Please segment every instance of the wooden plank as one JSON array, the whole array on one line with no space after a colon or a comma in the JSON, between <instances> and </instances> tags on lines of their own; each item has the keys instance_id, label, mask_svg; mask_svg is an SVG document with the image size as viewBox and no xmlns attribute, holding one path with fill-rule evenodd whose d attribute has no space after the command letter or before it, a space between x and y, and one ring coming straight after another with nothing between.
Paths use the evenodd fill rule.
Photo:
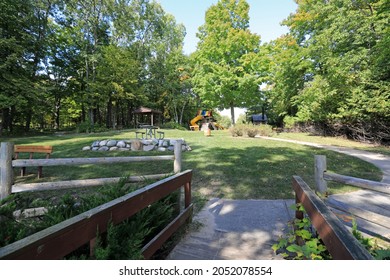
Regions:
<instances>
[{"instance_id":1,"label":"wooden plank","mask_svg":"<svg viewBox=\"0 0 390 280\"><path fill-rule=\"evenodd\" d=\"M174 233L192 217L193 211L193 204L190 204L186 209L167 226L147 244L142 248L142 252L145 259L150 259L153 255L173 234Z\"/></svg>"},{"instance_id":2,"label":"wooden plank","mask_svg":"<svg viewBox=\"0 0 390 280\"><path fill-rule=\"evenodd\" d=\"M51 146L46 146L28 145L15 145L14 148L14 152L17 153L39 153L47 153L51 154L53 151L53 147Z\"/></svg>"},{"instance_id":3,"label":"wooden plank","mask_svg":"<svg viewBox=\"0 0 390 280\"><path fill-rule=\"evenodd\" d=\"M132 162L155 161L174 160L174 155L165 155L163 156L149 156L127 157L110 157L88 158L69 158L47 159L36 159L26 160L20 159L12 161L12 167L22 167L45 166L58 166L75 165L98 164L128 163Z\"/></svg>"},{"instance_id":4,"label":"wooden plank","mask_svg":"<svg viewBox=\"0 0 390 280\"><path fill-rule=\"evenodd\" d=\"M12 161L13 151L14 148L13 143L7 142L2 142L0 146L0 200L4 199L5 198L11 194L12 190L12 186L14 178L13 177Z\"/></svg>"},{"instance_id":5,"label":"wooden plank","mask_svg":"<svg viewBox=\"0 0 390 280\"><path fill-rule=\"evenodd\" d=\"M302 203L311 220L313 225L316 229L328 250L334 259L356 259L360 260L367 259L374 259L367 251L353 236L323 202L319 199L305 182L298 176L293 176L293 188L296 194L297 200Z\"/></svg>"},{"instance_id":6,"label":"wooden plank","mask_svg":"<svg viewBox=\"0 0 390 280\"><path fill-rule=\"evenodd\" d=\"M327 205L339 210L352 214L354 216L356 216L371 222L379 225L386 228L390 229L390 217L385 216L380 214L369 211L356 207L350 205L337 200L331 197L330 197L326 199L326 203Z\"/></svg>"},{"instance_id":7,"label":"wooden plank","mask_svg":"<svg viewBox=\"0 0 390 280\"><path fill-rule=\"evenodd\" d=\"M357 187L387 194L390 194L390 184L381 183L381 182L372 181L364 179L348 176L337 174L335 173L325 172L323 176L324 176L324 179L330 181L334 181L340 183Z\"/></svg>"},{"instance_id":8,"label":"wooden plank","mask_svg":"<svg viewBox=\"0 0 390 280\"><path fill-rule=\"evenodd\" d=\"M183 186L192 179L192 171L188 170L147 186L136 191L121 197L69 219L4 247L0 248L0 259L60 259L96 237L97 232L102 233L107 230L108 223L115 225L132 216L136 213L145 208Z\"/></svg>"},{"instance_id":9,"label":"wooden plank","mask_svg":"<svg viewBox=\"0 0 390 280\"><path fill-rule=\"evenodd\" d=\"M82 180L59 181L57 182L45 182L25 184L14 184L12 187L12 193L25 192L41 191L50 190L56 190L74 188L79 188L100 186L120 183L120 180L125 180L126 183L130 183L139 182L147 180L152 180L164 178L173 174L166 173L164 174L158 174L138 176L132 176L125 178L122 177L108 178L86 179Z\"/></svg>"}]
</instances>

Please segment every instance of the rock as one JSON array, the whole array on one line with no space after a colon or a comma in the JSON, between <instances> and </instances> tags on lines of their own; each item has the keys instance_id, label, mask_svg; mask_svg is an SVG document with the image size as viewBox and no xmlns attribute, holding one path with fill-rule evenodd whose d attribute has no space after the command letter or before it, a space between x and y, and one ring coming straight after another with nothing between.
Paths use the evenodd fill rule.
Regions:
<instances>
[{"instance_id":1,"label":"rock","mask_svg":"<svg viewBox=\"0 0 390 280\"><path fill-rule=\"evenodd\" d=\"M144 145L143 150L144 151L150 151L154 150L155 146L156 145Z\"/></svg>"},{"instance_id":2,"label":"rock","mask_svg":"<svg viewBox=\"0 0 390 280\"><path fill-rule=\"evenodd\" d=\"M123 140L126 144L130 144L134 141L131 140Z\"/></svg>"},{"instance_id":3,"label":"rock","mask_svg":"<svg viewBox=\"0 0 390 280\"><path fill-rule=\"evenodd\" d=\"M186 145L187 151L192 151L192 148L188 145Z\"/></svg>"},{"instance_id":4,"label":"rock","mask_svg":"<svg viewBox=\"0 0 390 280\"><path fill-rule=\"evenodd\" d=\"M169 146L167 149L170 151L174 151L174 147L173 146Z\"/></svg>"},{"instance_id":5,"label":"rock","mask_svg":"<svg viewBox=\"0 0 390 280\"><path fill-rule=\"evenodd\" d=\"M141 140L142 144L145 145L149 145L153 144L153 140L148 140L145 139Z\"/></svg>"},{"instance_id":6,"label":"rock","mask_svg":"<svg viewBox=\"0 0 390 280\"><path fill-rule=\"evenodd\" d=\"M87 151L91 150L91 147L90 146L86 146L82 148L83 151Z\"/></svg>"},{"instance_id":7,"label":"rock","mask_svg":"<svg viewBox=\"0 0 390 280\"><path fill-rule=\"evenodd\" d=\"M177 141L174 139L172 139L169 141L171 146L175 145Z\"/></svg>"},{"instance_id":8,"label":"rock","mask_svg":"<svg viewBox=\"0 0 390 280\"><path fill-rule=\"evenodd\" d=\"M109 147L113 147L117 145L117 141L115 140L109 140L106 145Z\"/></svg>"},{"instance_id":9,"label":"rock","mask_svg":"<svg viewBox=\"0 0 390 280\"><path fill-rule=\"evenodd\" d=\"M140 151L142 148L142 143L140 141L136 140L134 141L133 142L131 146L131 150L134 151Z\"/></svg>"},{"instance_id":10,"label":"rock","mask_svg":"<svg viewBox=\"0 0 390 280\"><path fill-rule=\"evenodd\" d=\"M118 148L118 151L130 151L130 148Z\"/></svg>"},{"instance_id":11,"label":"rock","mask_svg":"<svg viewBox=\"0 0 390 280\"><path fill-rule=\"evenodd\" d=\"M126 147L124 147L130 149L131 147L131 145L130 144L126 144Z\"/></svg>"},{"instance_id":12,"label":"rock","mask_svg":"<svg viewBox=\"0 0 390 280\"><path fill-rule=\"evenodd\" d=\"M162 147L163 146L164 147L168 147L169 145L169 141L164 140L163 143Z\"/></svg>"},{"instance_id":13,"label":"rock","mask_svg":"<svg viewBox=\"0 0 390 280\"><path fill-rule=\"evenodd\" d=\"M168 149L164 147L158 147L157 151L164 152Z\"/></svg>"},{"instance_id":14,"label":"rock","mask_svg":"<svg viewBox=\"0 0 390 280\"><path fill-rule=\"evenodd\" d=\"M91 146L94 147L99 147L99 145L100 141L94 141Z\"/></svg>"},{"instance_id":15,"label":"rock","mask_svg":"<svg viewBox=\"0 0 390 280\"><path fill-rule=\"evenodd\" d=\"M105 146L103 146L99 148L98 151L108 151L109 149L109 147Z\"/></svg>"},{"instance_id":16,"label":"rock","mask_svg":"<svg viewBox=\"0 0 390 280\"><path fill-rule=\"evenodd\" d=\"M102 147L102 146L106 146L107 142L107 140L103 140L99 142L99 146Z\"/></svg>"},{"instance_id":17,"label":"rock","mask_svg":"<svg viewBox=\"0 0 390 280\"><path fill-rule=\"evenodd\" d=\"M182 150L183 152L187 150L187 149L186 145L182 145Z\"/></svg>"},{"instance_id":18,"label":"rock","mask_svg":"<svg viewBox=\"0 0 390 280\"><path fill-rule=\"evenodd\" d=\"M116 146L112 146L114 147L110 147L109 150L110 151L114 151L118 150L118 147Z\"/></svg>"},{"instance_id":19,"label":"rock","mask_svg":"<svg viewBox=\"0 0 390 280\"><path fill-rule=\"evenodd\" d=\"M92 151L98 151L99 149L99 147L94 147L93 146Z\"/></svg>"},{"instance_id":20,"label":"rock","mask_svg":"<svg viewBox=\"0 0 390 280\"><path fill-rule=\"evenodd\" d=\"M116 145L118 148L125 148L126 146L126 142L122 140L123 141L118 141Z\"/></svg>"}]
</instances>

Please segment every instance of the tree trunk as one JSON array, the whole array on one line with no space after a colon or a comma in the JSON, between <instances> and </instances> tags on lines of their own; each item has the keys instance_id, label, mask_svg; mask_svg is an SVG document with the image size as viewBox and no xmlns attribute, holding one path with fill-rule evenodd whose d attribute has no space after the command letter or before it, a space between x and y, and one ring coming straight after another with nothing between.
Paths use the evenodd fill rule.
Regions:
<instances>
[{"instance_id":1,"label":"tree trunk","mask_svg":"<svg viewBox=\"0 0 390 280\"><path fill-rule=\"evenodd\" d=\"M232 102L230 105L231 113L231 117L232 125L235 125L235 118L234 105Z\"/></svg>"},{"instance_id":2,"label":"tree trunk","mask_svg":"<svg viewBox=\"0 0 390 280\"><path fill-rule=\"evenodd\" d=\"M60 114L61 102L61 98L56 98L55 105L55 113L54 111L55 117L55 124L54 128L55 130L59 130L60 128Z\"/></svg>"}]
</instances>

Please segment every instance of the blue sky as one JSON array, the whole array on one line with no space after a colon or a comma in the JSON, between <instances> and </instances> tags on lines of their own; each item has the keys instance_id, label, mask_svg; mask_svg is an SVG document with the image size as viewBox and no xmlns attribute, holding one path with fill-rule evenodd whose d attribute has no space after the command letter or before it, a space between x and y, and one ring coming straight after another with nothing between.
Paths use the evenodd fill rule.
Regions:
<instances>
[{"instance_id":1,"label":"blue sky","mask_svg":"<svg viewBox=\"0 0 390 280\"><path fill-rule=\"evenodd\" d=\"M250 6L250 27L251 31L261 36L263 42L268 42L271 40L275 39L289 30L285 27L280 25L281 21L288 17L289 14L294 12L297 6L294 0L246 0ZM176 19L177 23L182 23L186 28L187 34L184 43L184 53L189 54L196 50L197 40L196 33L200 25L204 24L205 11L213 4L217 3L219 0L155 0L160 3L166 12L172 14Z\"/></svg>"}]
</instances>

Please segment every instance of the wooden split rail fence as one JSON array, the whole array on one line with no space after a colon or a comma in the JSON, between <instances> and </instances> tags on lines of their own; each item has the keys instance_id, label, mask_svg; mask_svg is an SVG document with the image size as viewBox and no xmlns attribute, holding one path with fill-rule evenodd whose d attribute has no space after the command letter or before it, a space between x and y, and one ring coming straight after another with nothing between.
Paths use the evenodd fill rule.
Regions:
<instances>
[{"instance_id":1,"label":"wooden split rail fence","mask_svg":"<svg viewBox=\"0 0 390 280\"><path fill-rule=\"evenodd\" d=\"M49 190L71 188L94 186L99 186L118 182L123 178L106 178L64 181L35 183L27 184L14 184L14 168L38 167L51 166L79 165L92 164L108 164L153 161L160 161L173 160L173 173L176 173L180 172L182 163L181 157L182 149L182 140L177 140L174 146L174 155L146 156L122 157L79 158L68 158L24 159L14 159L14 144L9 142L2 142L0 148L0 200L8 196L12 193L26 191L32 191ZM166 177L172 173L160 174L138 176L132 176L127 178L127 182L135 182L147 179L160 179Z\"/></svg>"}]
</instances>

